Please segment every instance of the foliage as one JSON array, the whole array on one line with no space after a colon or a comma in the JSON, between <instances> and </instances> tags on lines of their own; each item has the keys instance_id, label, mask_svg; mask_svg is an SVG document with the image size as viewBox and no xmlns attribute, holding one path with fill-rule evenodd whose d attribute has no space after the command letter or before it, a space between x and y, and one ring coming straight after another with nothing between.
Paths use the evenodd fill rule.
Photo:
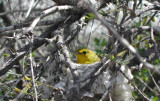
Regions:
<instances>
[{"instance_id":1,"label":"foliage","mask_svg":"<svg viewBox=\"0 0 160 101\"><path fill-rule=\"evenodd\" d=\"M23 3L17 0L9 1L10 0L0 1L1 8L0 13L0 45L1 43L0 52L0 101L8 101L17 99L25 101L38 99L39 100L49 101L53 99L59 101L68 99L71 100L73 93L75 85L69 92L68 85L71 86L70 83L76 84L75 81L80 79L76 79L76 70L79 74L77 75L82 75L84 71L88 73L83 77L91 77L85 81L90 85L83 86L80 90L80 93L87 92L88 96L93 96L88 91L89 88L93 87L92 85L97 78L103 76L106 72L108 76L116 76L114 75L109 75L111 73L119 74L124 76L127 82L126 85L132 86L132 96L135 101L142 101L146 100L145 96L149 99L156 101L160 101L160 85L159 74L154 68L150 68L144 65L145 62L151 65L160 71L160 65L159 67L160 59L159 55L160 39L159 24L159 1L155 4L153 0L142 0L142 2L135 0L117 0L114 2L109 2L106 0L104 4L99 3L92 6L97 10L97 14L88 8L87 4L79 5L84 2L78 2L78 4L73 3L74 5L67 1L61 4L59 2L64 0L56 1L58 0L45 0L47 1L40 0L29 3L28 0L24 1ZM85 68L79 70L79 67L72 69L75 65L71 65L76 63L75 51L82 47L83 47L95 50L99 57L100 63L107 63L109 68L100 68L95 71L97 72L92 72ZM130 70L133 77L131 80L126 77L127 73L123 74L120 67L125 66L126 70ZM98 96L95 94L94 98L88 101L103 99L102 98L106 95L100 94ZM107 94L106 99L112 96L114 86L108 88L109 94ZM59 34L63 37L64 42L59 42ZM71 83L62 77L68 78L72 78ZM156 7L154 8L148 9L153 3ZM113 35L118 32L119 38ZM70 52L72 57L65 55ZM53 6L55 1L59 6ZM133 52L134 48L135 48L137 52ZM79 84L84 81L83 80L78 82ZM62 50L67 47L66 51ZM108 59L108 60L104 62L103 60ZM91 72L92 75L87 75ZM101 19L98 19L99 15ZM70 72L70 75L66 74ZM105 22L108 26L106 27ZM95 0L99 2L100 0ZM64 90L68 89L68 91Z\"/></svg>"}]
</instances>

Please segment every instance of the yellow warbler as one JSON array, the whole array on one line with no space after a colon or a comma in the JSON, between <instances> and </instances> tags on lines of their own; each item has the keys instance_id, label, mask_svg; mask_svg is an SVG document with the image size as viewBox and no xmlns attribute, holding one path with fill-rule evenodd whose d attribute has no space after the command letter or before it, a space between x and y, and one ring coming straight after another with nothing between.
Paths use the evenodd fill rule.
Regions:
<instances>
[{"instance_id":1,"label":"yellow warbler","mask_svg":"<svg viewBox=\"0 0 160 101\"><path fill-rule=\"evenodd\" d=\"M100 60L100 59L96 54L96 53L91 50L83 48L84 49L79 49L77 54L76 52L77 59L77 63L84 64L91 64L97 62L101 61Z\"/></svg>"}]
</instances>

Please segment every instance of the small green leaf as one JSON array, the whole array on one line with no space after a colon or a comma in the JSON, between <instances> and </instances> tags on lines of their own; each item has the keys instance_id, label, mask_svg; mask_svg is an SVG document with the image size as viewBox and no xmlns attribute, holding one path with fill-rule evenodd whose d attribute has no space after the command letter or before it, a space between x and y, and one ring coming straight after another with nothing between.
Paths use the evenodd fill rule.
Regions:
<instances>
[{"instance_id":1,"label":"small green leaf","mask_svg":"<svg viewBox=\"0 0 160 101\"><path fill-rule=\"evenodd\" d=\"M15 87L14 86L14 90L18 92L22 92L21 91L19 88Z\"/></svg>"},{"instance_id":2,"label":"small green leaf","mask_svg":"<svg viewBox=\"0 0 160 101\"><path fill-rule=\"evenodd\" d=\"M153 16L152 21L155 22L155 17L154 18Z\"/></svg>"},{"instance_id":3,"label":"small green leaf","mask_svg":"<svg viewBox=\"0 0 160 101\"><path fill-rule=\"evenodd\" d=\"M92 13L87 14L92 18L95 18L95 15Z\"/></svg>"},{"instance_id":4,"label":"small green leaf","mask_svg":"<svg viewBox=\"0 0 160 101\"><path fill-rule=\"evenodd\" d=\"M137 42L140 42L138 41L142 40L143 36L142 35L138 35L137 38Z\"/></svg>"},{"instance_id":5,"label":"small green leaf","mask_svg":"<svg viewBox=\"0 0 160 101\"><path fill-rule=\"evenodd\" d=\"M150 79L147 77L144 78L146 82L147 81Z\"/></svg>"},{"instance_id":6,"label":"small green leaf","mask_svg":"<svg viewBox=\"0 0 160 101\"><path fill-rule=\"evenodd\" d=\"M100 10L100 12L99 13L104 16L105 16L111 12L105 12L104 10Z\"/></svg>"},{"instance_id":7,"label":"small green leaf","mask_svg":"<svg viewBox=\"0 0 160 101\"><path fill-rule=\"evenodd\" d=\"M133 90L132 95L135 99L136 97L136 95L134 91Z\"/></svg>"},{"instance_id":8,"label":"small green leaf","mask_svg":"<svg viewBox=\"0 0 160 101\"><path fill-rule=\"evenodd\" d=\"M145 45L148 50L149 47L149 43L146 43Z\"/></svg>"},{"instance_id":9,"label":"small green leaf","mask_svg":"<svg viewBox=\"0 0 160 101\"><path fill-rule=\"evenodd\" d=\"M157 59L155 59L154 62L155 66L157 64L159 64L159 60Z\"/></svg>"},{"instance_id":10,"label":"small green leaf","mask_svg":"<svg viewBox=\"0 0 160 101\"><path fill-rule=\"evenodd\" d=\"M148 72L147 69L142 69L141 72L142 74L146 74Z\"/></svg>"},{"instance_id":11,"label":"small green leaf","mask_svg":"<svg viewBox=\"0 0 160 101\"><path fill-rule=\"evenodd\" d=\"M145 25L146 21L147 21L148 17L145 17L143 20L142 24Z\"/></svg>"},{"instance_id":12,"label":"small green leaf","mask_svg":"<svg viewBox=\"0 0 160 101\"><path fill-rule=\"evenodd\" d=\"M101 46L106 46L107 44L107 42L104 38L101 43Z\"/></svg>"},{"instance_id":13,"label":"small green leaf","mask_svg":"<svg viewBox=\"0 0 160 101\"><path fill-rule=\"evenodd\" d=\"M132 43L132 46L135 47L136 47L136 44Z\"/></svg>"},{"instance_id":14,"label":"small green leaf","mask_svg":"<svg viewBox=\"0 0 160 101\"><path fill-rule=\"evenodd\" d=\"M141 21L138 22L138 24L137 22L135 26L137 27L141 26Z\"/></svg>"},{"instance_id":15,"label":"small green leaf","mask_svg":"<svg viewBox=\"0 0 160 101\"><path fill-rule=\"evenodd\" d=\"M156 96L151 100L155 101L159 101L159 97L157 96Z\"/></svg>"},{"instance_id":16,"label":"small green leaf","mask_svg":"<svg viewBox=\"0 0 160 101\"><path fill-rule=\"evenodd\" d=\"M113 59L114 61L115 57L112 53L111 58L112 61Z\"/></svg>"},{"instance_id":17,"label":"small green leaf","mask_svg":"<svg viewBox=\"0 0 160 101\"><path fill-rule=\"evenodd\" d=\"M87 22L90 20L94 19L95 17L96 16L92 13L88 13L88 15L86 15L84 21Z\"/></svg>"},{"instance_id":18,"label":"small green leaf","mask_svg":"<svg viewBox=\"0 0 160 101\"><path fill-rule=\"evenodd\" d=\"M89 16L85 16L86 19L90 19L90 17Z\"/></svg>"},{"instance_id":19,"label":"small green leaf","mask_svg":"<svg viewBox=\"0 0 160 101\"><path fill-rule=\"evenodd\" d=\"M31 81L31 78L27 77L29 76L24 76L26 80Z\"/></svg>"},{"instance_id":20,"label":"small green leaf","mask_svg":"<svg viewBox=\"0 0 160 101\"><path fill-rule=\"evenodd\" d=\"M94 50L97 52L95 53L102 53L103 51L99 49Z\"/></svg>"},{"instance_id":21,"label":"small green leaf","mask_svg":"<svg viewBox=\"0 0 160 101\"><path fill-rule=\"evenodd\" d=\"M126 53L127 50L126 50L124 51L123 51L117 54L117 56L120 56Z\"/></svg>"},{"instance_id":22,"label":"small green leaf","mask_svg":"<svg viewBox=\"0 0 160 101\"><path fill-rule=\"evenodd\" d=\"M142 49L138 49L139 54L140 53L143 53L145 50L143 47Z\"/></svg>"},{"instance_id":23,"label":"small green leaf","mask_svg":"<svg viewBox=\"0 0 160 101\"><path fill-rule=\"evenodd\" d=\"M9 54L3 53L3 56L8 57L11 55Z\"/></svg>"},{"instance_id":24,"label":"small green leaf","mask_svg":"<svg viewBox=\"0 0 160 101\"><path fill-rule=\"evenodd\" d=\"M151 20L154 22L155 22L155 18L154 16ZM150 14L149 17L151 18Z\"/></svg>"},{"instance_id":25,"label":"small green leaf","mask_svg":"<svg viewBox=\"0 0 160 101\"><path fill-rule=\"evenodd\" d=\"M99 46L100 42L101 41L97 38L94 38L95 45Z\"/></svg>"}]
</instances>

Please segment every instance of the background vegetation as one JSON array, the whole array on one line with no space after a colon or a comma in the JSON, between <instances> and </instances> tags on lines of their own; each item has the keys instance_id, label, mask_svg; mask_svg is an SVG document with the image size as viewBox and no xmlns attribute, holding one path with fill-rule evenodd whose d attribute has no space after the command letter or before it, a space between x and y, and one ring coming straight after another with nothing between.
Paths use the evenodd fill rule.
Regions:
<instances>
[{"instance_id":1,"label":"background vegetation","mask_svg":"<svg viewBox=\"0 0 160 101\"><path fill-rule=\"evenodd\" d=\"M81 100L85 101L110 100L115 98L112 93L115 83L111 80L107 80L112 83L106 90L107 92L93 97L92 99L88 98L81 98L88 90L95 82L107 69L111 75L114 70L114 74L119 75L118 73L122 74L125 79L127 79L127 85L130 85L132 89L132 100L139 101L145 101L147 100L160 101L160 64L159 66L160 58L160 45L160 2L157 0L90 0L91 2L84 0L7 0L0 0L0 101L20 101L18 100L27 101L32 100L47 101L54 100L52 101L71 100L76 101ZM86 86L80 87L80 75L74 72L77 66L84 68L86 66L76 64L76 58L74 54L75 51L81 48L88 48L94 50L101 57L102 61L100 64L87 65L87 67L93 66L95 69L91 71L87 71L89 73L89 83L85 83ZM126 69L130 71L133 78L127 77L128 75L120 69L124 65ZM65 82L61 82L62 80L67 80L72 77L72 84ZM64 73L68 68L71 72L70 76ZM68 86L65 89L63 85L73 85L71 88ZM109 59L110 61L107 66L105 64ZM99 69L98 76L96 73ZM65 75L68 79L64 79ZM86 72L86 69L81 70ZM125 96L122 101L125 101Z\"/></svg>"}]
</instances>

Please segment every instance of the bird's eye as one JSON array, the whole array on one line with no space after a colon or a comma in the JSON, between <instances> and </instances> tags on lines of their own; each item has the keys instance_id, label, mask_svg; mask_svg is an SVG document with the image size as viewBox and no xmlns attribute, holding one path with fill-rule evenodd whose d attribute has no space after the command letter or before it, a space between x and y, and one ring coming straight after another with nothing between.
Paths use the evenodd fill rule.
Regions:
<instances>
[{"instance_id":1,"label":"bird's eye","mask_svg":"<svg viewBox=\"0 0 160 101\"><path fill-rule=\"evenodd\" d=\"M88 52L84 51L83 50L83 54L86 54Z\"/></svg>"}]
</instances>

